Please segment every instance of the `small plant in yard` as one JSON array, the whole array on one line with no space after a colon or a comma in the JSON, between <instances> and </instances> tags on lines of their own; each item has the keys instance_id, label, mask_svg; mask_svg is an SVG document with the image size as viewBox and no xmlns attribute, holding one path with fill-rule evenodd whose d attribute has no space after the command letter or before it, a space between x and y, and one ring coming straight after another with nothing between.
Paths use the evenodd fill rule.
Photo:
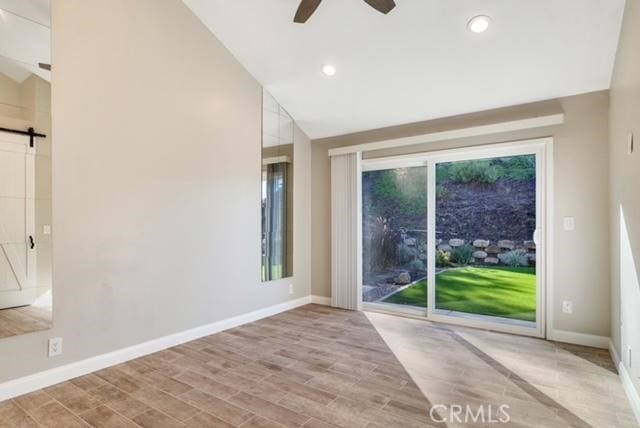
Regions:
<instances>
[{"instance_id":1,"label":"small plant in yard","mask_svg":"<svg viewBox=\"0 0 640 428\"><path fill-rule=\"evenodd\" d=\"M535 155L520 155L501 159L501 165L503 169L504 176L516 180L534 180L536 175L536 160Z\"/></svg>"},{"instance_id":2,"label":"small plant in yard","mask_svg":"<svg viewBox=\"0 0 640 428\"><path fill-rule=\"evenodd\" d=\"M521 249L513 250L499 255L499 258L503 264L513 267L525 267L529 265L529 260L528 260L526 251Z\"/></svg>"},{"instance_id":3,"label":"small plant in yard","mask_svg":"<svg viewBox=\"0 0 640 428\"><path fill-rule=\"evenodd\" d=\"M463 161L452 163L449 167L448 175L452 181L459 183L468 183L491 184L495 183L501 176L501 168L490 161L492 160L472 160L468 161Z\"/></svg>"},{"instance_id":4,"label":"small plant in yard","mask_svg":"<svg viewBox=\"0 0 640 428\"><path fill-rule=\"evenodd\" d=\"M441 250L438 250L436 254L436 267L442 268L445 267L449 266L451 262L451 256L450 252L445 251Z\"/></svg>"},{"instance_id":5,"label":"small plant in yard","mask_svg":"<svg viewBox=\"0 0 640 428\"><path fill-rule=\"evenodd\" d=\"M412 270L417 271L426 271L424 262L418 259L415 260L413 260L410 265Z\"/></svg>"},{"instance_id":6,"label":"small plant in yard","mask_svg":"<svg viewBox=\"0 0 640 428\"><path fill-rule=\"evenodd\" d=\"M456 264L465 266L469 264L473 258L474 249L470 244L466 244L456 248L452 250L451 254L451 258L452 262L456 263Z\"/></svg>"},{"instance_id":7,"label":"small plant in yard","mask_svg":"<svg viewBox=\"0 0 640 428\"><path fill-rule=\"evenodd\" d=\"M445 187L441 185L437 185L436 188L436 198L438 199L446 197L448 192L446 188Z\"/></svg>"},{"instance_id":8,"label":"small plant in yard","mask_svg":"<svg viewBox=\"0 0 640 428\"><path fill-rule=\"evenodd\" d=\"M396 250L397 263L402 265L407 263L414 259L417 253L416 249L408 246L402 243L399 243Z\"/></svg>"}]
</instances>

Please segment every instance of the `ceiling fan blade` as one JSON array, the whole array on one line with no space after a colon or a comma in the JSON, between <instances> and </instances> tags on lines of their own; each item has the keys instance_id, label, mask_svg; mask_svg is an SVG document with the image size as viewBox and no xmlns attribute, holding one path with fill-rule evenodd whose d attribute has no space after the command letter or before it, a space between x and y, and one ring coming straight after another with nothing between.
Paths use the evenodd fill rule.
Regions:
<instances>
[{"instance_id":1,"label":"ceiling fan blade","mask_svg":"<svg viewBox=\"0 0 640 428\"><path fill-rule=\"evenodd\" d=\"M396 5L394 0L364 0L365 2L378 11L384 14L388 14L392 10L394 9Z\"/></svg>"},{"instance_id":2,"label":"ceiling fan blade","mask_svg":"<svg viewBox=\"0 0 640 428\"><path fill-rule=\"evenodd\" d=\"M294 18L294 22L299 23L304 23L308 20L318 7L322 0L302 0L297 10L296 14Z\"/></svg>"},{"instance_id":3,"label":"ceiling fan blade","mask_svg":"<svg viewBox=\"0 0 640 428\"><path fill-rule=\"evenodd\" d=\"M41 69L49 71L51 71L51 65L46 63L38 63L38 65Z\"/></svg>"}]
</instances>

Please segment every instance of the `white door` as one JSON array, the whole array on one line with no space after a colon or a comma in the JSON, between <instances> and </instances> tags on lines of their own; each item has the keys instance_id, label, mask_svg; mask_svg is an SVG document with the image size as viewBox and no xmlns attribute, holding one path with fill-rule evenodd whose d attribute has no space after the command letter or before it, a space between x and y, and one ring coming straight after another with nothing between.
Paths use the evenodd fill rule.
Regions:
<instances>
[{"instance_id":1,"label":"white door","mask_svg":"<svg viewBox=\"0 0 640 428\"><path fill-rule=\"evenodd\" d=\"M0 309L29 305L33 303L38 296L36 276L35 220L35 148L30 147L29 137L0 131Z\"/></svg>"}]
</instances>

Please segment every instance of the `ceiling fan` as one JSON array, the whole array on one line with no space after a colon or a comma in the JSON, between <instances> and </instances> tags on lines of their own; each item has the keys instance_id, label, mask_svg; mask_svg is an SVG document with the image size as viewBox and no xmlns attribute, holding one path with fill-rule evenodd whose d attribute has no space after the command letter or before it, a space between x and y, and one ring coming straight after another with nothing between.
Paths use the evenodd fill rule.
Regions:
<instances>
[{"instance_id":1,"label":"ceiling fan","mask_svg":"<svg viewBox=\"0 0 640 428\"><path fill-rule=\"evenodd\" d=\"M293 22L300 23L304 23L308 20L318 7L322 0L302 0L298 8ZM378 11L384 14L388 14L396 5L394 0L364 0L365 2Z\"/></svg>"}]
</instances>

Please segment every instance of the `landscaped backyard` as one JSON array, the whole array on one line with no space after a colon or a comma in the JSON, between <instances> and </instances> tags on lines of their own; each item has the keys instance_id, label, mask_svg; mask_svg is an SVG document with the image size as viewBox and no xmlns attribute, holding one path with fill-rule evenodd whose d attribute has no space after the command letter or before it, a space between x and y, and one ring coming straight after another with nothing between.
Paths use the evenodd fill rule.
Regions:
<instances>
[{"instance_id":1,"label":"landscaped backyard","mask_svg":"<svg viewBox=\"0 0 640 428\"><path fill-rule=\"evenodd\" d=\"M536 281L535 268L527 267L464 267L444 271L436 275L436 309L470 313L535 322L536 318ZM383 302L421 307L427 307L427 280L423 279L387 297Z\"/></svg>"},{"instance_id":2,"label":"landscaped backyard","mask_svg":"<svg viewBox=\"0 0 640 428\"><path fill-rule=\"evenodd\" d=\"M473 160L443 162L435 164L435 203L433 207L436 222L430 230L427 221L429 180L427 167L423 166L365 171L362 179L363 237L363 283L362 298L365 302L427 307L427 267L429 259L429 233L435 234L435 310L469 313L521 321L536 322L536 265L537 245L533 238L536 227L536 159L533 154Z\"/></svg>"}]
</instances>

